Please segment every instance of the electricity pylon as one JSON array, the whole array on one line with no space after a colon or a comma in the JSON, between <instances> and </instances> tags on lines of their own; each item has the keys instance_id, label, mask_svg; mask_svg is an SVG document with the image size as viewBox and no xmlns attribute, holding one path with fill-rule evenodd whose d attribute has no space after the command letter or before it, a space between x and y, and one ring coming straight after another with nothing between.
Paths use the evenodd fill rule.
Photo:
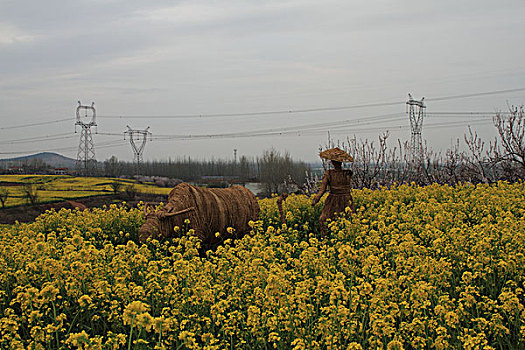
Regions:
<instances>
[{"instance_id":1,"label":"electricity pylon","mask_svg":"<svg viewBox=\"0 0 525 350\"><path fill-rule=\"evenodd\" d=\"M77 171L85 176L88 176L93 174L96 167L96 163L94 145L91 131L91 127L96 127L96 111L94 107L94 102L89 106L82 105L80 101L78 101L78 105L76 109L76 113L75 134L77 125L81 127L81 132L76 164ZM81 115L81 110L84 110L84 115Z\"/></svg>"},{"instance_id":2,"label":"electricity pylon","mask_svg":"<svg viewBox=\"0 0 525 350\"><path fill-rule=\"evenodd\" d=\"M129 134L130 143L134 152L134 159L136 162L136 172L138 176L140 168L140 164L142 161L142 156L147 140L147 136L149 135L151 141L151 132L149 131L150 127L149 126L143 130L132 129L127 125L128 130L124 132L124 139L126 134ZM134 141L142 139L141 143L139 145Z\"/></svg>"},{"instance_id":3,"label":"electricity pylon","mask_svg":"<svg viewBox=\"0 0 525 350\"><path fill-rule=\"evenodd\" d=\"M420 164L424 161L423 156L423 150L422 133L423 121L425 113L424 96L420 101L414 100L411 94L409 93L409 100L406 102L407 106L407 113L409 114L409 118L411 127L411 139L410 144L411 160L415 166L415 164Z\"/></svg>"}]
</instances>

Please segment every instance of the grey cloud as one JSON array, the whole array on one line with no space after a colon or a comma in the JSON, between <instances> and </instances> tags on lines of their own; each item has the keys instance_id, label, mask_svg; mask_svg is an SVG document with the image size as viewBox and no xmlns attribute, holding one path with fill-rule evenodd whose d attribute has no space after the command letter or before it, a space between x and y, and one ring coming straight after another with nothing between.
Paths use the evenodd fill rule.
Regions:
<instances>
[{"instance_id":1,"label":"grey cloud","mask_svg":"<svg viewBox=\"0 0 525 350\"><path fill-rule=\"evenodd\" d=\"M36 105L49 108L43 118L55 119L74 110L76 100L94 100L101 114L140 114L151 115L240 112L344 105L404 99L409 90L416 96L439 96L517 87L525 81L524 47L520 45L525 28L523 1L410 1L406 0L358 1L204 1L51 1L5 1L0 3L0 24L10 28L22 39L0 45L0 102L8 115L31 116L34 108L24 102L29 99ZM283 117L253 118L248 120L228 119L203 122L198 120L129 120L139 128L150 122L154 133L180 129L186 133L198 133L205 130L224 132L232 129L267 128L272 125L291 125L324 120L339 120L392 112L392 110L364 110ZM272 145L286 147L297 157L314 157L318 144L326 139L324 134L297 138L274 137L263 140L213 140L175 144L177 152L192 150L205 156L213 151L215 156L231 153L234 144L246 154L255 154ZM430 104L429 108L482 109L505 106L505 98L523 102L523 94L510 96ZM107 131L121 131L123 120L101 121ZM425 136L438 147L444 146L437 132L430 130ZM146 154L160 158L165 155L154 143L149 145ZM119 157L129 157L129 150L123 149ZM9 119L5 123L15 123L17 119ZM374 132L363 134L375 138Z\"/></svg>"}]
</instances>

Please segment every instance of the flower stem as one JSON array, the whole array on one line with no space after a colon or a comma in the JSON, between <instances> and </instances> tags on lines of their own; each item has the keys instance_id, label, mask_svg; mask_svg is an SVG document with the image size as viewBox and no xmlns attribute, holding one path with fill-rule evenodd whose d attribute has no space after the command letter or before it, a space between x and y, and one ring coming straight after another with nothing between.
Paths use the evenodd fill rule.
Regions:
<instances>
[{"instance_id":1,"label":"flower stem","mask_svg":"<svg viewBox=\"0 0 525 350\"><path fill-rule=\"evenodd\" d=\"M134 323L135 315L133 315L131 323L131 327L130 332L128 343L128 350L132 349L131 348L132 335Z\"/></svg>"}]
</instances>

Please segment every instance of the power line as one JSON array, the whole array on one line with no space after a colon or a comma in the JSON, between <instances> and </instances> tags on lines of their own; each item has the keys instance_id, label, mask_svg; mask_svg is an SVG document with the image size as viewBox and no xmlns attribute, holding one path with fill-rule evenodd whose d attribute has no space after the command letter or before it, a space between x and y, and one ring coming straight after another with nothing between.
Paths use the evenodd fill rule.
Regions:
<instances>
[{"instance_id":1,"label":"power line","mask_svg":"<svg viewBox=\"0 0 525 350\"><path fill-rule=\"evenodd\" d=\"M4 130L22 128L31 127L35 126L39 126L49 124L58 123L66 121L71 121L71 118L67 118L65 119L61 119L44 122L35 123L19 125L3 127L0 127L0 130Z\"/></svg>"},{"instance_id":2,"label":"power line","mask_svg":"<svg viewBox=\"0 0 525 350\"><path fill-rule=\"evenodd\" d=\"M390 113L392 114L379 115L361 119L337 121L302 125L298 125L286 127L255 130L244 131L218 134L216 135L228 135L234 136L240 134L255 135L287 131L294 131L314 128L345 125L364 125L375 124L373 123L402 119L399 113ZM170 135L157 135L154 139L176 138L181 137L187 137L192 135L168 134ZM213 136L213 134L205 136Z\"/></svg>"},{"instance_id":3,"label":"power line","mask_svg":"<svg viewBox=\"0 0 525 350\"><path fill-rule=\"evenodd\" d=\"M368 122L374 120L379 120L383 121L391 119L392 120L398 119L404 117L395 117L400 115L400 113L393 113L352 120L346 120L313 124L294 126L277 129L268 129L256 131L256 132L271 131L279 131L300 128L304 129L312 127L325 126L336 126L342 124ZM0 144L31 143L42 141L47 141L67 139L77 137L67 133L59 133L61 134L56 134L41 136L0 141ZM481 116L492 117L497 114L504 115L509 115L513 112L479 112L481 111L471 112L466 111L456 112L451 111L447 112L431 112L425 115L430 116L457 117L473 116L477 117ZM98 132L97 136L122 136L122 133L112 133ZM166 137L178 136L176 135L159 135L155 139ZM393 116L395 118L387 118Z\"/></svg>"},{"instance_id":4,"label":"power line","mask_svg":"<svg viewBox=\"0 0 525 350\"><path fill-rule=\"evenodd\" d=\"M0 141L0 144L14 144L33 143L43 141L65 140L66 139L76 138L78 136L72 135L69 133L62 133L60 134L55 134L43 136L37 136L33 137L16 139L8 140L4 140ZM112 133L96 133L96 135L109 136L122 136L122 134Z\"/></svg>"},{"instance_id":5,"label":"power line","mask_svg":"<svg viewBox=\"0 0 525 350\"><path fill-rule=\"evenodd\" d=\"M501 94L514 92L525 91L525 88L514 88L516 89L497 90L486 92L482 92L469 94L455 95L442 97L432 98L427 98L427 101L439 101L457 99L475 97L491 95Z\"/></svg>"},{"instance_id":6,"label":"power line","mask_svg":"<svg viewBox=\"0 0 525 350\"><path fill-rule=\"evenodd\" d=\"M269 115L294 114L316 112L323 112L338 111L363 108L379 107L386 106L401 105L406 103L406 101L399 101L395 102L382 102L344 106L335 106L301 109L279 110L261 111L238 113L223 113L201 114L171 115L132 115L128 116L122 115L102 115L101 118L118 119L142 119L172 119L195 118L208 118L231 117L243 117ZM427 101L439 101L466 98L501 94L513 92L525 91L525 88L516 88L514 89L498 90L468 94L455 95L431 98L427 98Z\"/></svg>"},{"instance_id":7,"label":"power line","mask_svg":"<svg viewBox=\"0 0 525 350\"><path fill-rule=\"evenodd\" d=\"M392 126L379 127L357 128L340 128L333 130L329 130L330 132L331 134L342 133L348 133L348 131L361 132L381 131L402 130L410 129L410 125L396 125ZM476 120L461 121L451 122L427 123L424 129L444 128L461 126L465 126L473 124L482 124L490 121L486 119L478 119ZM308 130L305 132L297 131L299 132L286 132L273 135L282 135L296 133L313 135L317 134L321 134L327 132L328 130L323 130L319 129L317 130Z\"/></svg>"},{"instance_id":8,"label":"power line","mask_svg":"<svg viewBox=\"0 0 525 350\"><path fill-rule=\"evenodd\" d=\"M344 127L352 127L368 125L404 119L401 113L391 113L389 114L378 115L357 119L351 119L329 122L299 125L284 127L226 133L216 134L199 134L195 135L189 134L170 134L158 135L153 139L158 140L181 139L189 140L190 139L201 139L219 137L234 137L261 136L279 134L284 135L298 133L306 134L308 130L328 130L327 127ZM50 135L2 141L0 144L19 144L68 139L76 137L67 133ZM479 117L488 116L493 116L492 112L434 112L427 115L460 117L471 116ZM99 132L97 136L117 136L121 137L122 133L109 133ZM472 120L459 121L460 124L472 121ZM509 111L504 114L511 114ZM483 119L488 121L490 119Z\"/></svg>"},{"instance_id":9,"label":"power line","mask_svg":"<svg viewBox=\"0 0 525 350\"><path fill-rule=\"evenodd\" d=\"M40 136L25 138L9 140L4 140L0 141L0 144L5 144L26 143L31 143L41 141L56 140L70 138L75 137L68 133L62 133L60 134L56 134L50 135Z\"/></svg>"},{"instance_id":10,"label":"power line","mask_svg":"<svg viewBox=\"0 0 525 350\"><path fill-rule=\"evenodd\" d=\"M511 112L480 112L476 111L470 112L471 111L451 112L441 112L437 111L439 112L430 112L425 114L430 115L459 115L463 116L468 115L476 115L474 116L482 115L486 115L493 116L497 114L504 115L509 115L513 113Z\"/></svg>"},{"instance_id":11,"label":"power line","mask_svg":"<svg viewBox=\"0 0 525 350\"><path fill-rule=\"evenodd\" d=\"M316 135L326 133L328 129L320 127L316 129L300 130L290 130L267 132L262 133L254 132L245 132L209 135L171 135L178 137L168 138L153 138L159 141L181 141L226 138L242 138L251 137L274 136L284 136L296 134L299 136L304 135ZM360 133L381 131L404 130L411 128L409 125L399 125L376 127L360 128L356 128L350 124L348 127L342 127L329 131L334 134L347 133L350 131ZM491 122L490 120L483 118L481 119L467 120L451 122L427 123L424 129L446 128ZM98 144L97 148L111 148L127 146L127 142L123 140L116 140ZM0 152L0 154L7 155L40 153L42 149L38 150L33 150L9 152ZM46 151L71 151L76 149L75 145L74 146L62 147L49 149ZM122 134L109 134L120 136Z\"/></svg>"},{"instance_id":12,"label":"power line","mask_svg":"<svg viewBox=\"0 0 525 350\"><path fill-rule=\"evenodd\" d=\"M345 106L333 106L313 108L298 109L261 111L238 113L219 113L203 114L169 115L132 115L128 116L122 115L99 115L98 118L117 119L138 119L142 118L149 119L172 119L195 118L209 118L232 117L243 117L269 115L296 114L304 113L329 111L338 111L354 109L378 107L400 105L405 104L405 101L395 101L391 102L383 102L360 104ZM440 101L465 98L493 95L516 92L525 91L525 87L512 89L498 90L468 94L464 94L447 96L431 98L427 98L427 101ZM60 119L42 122L19 125L0 127L0 130L5 130L30 127L38 126L69 121L71 118ZM487 112L487 114L494 113L505 114L509 112ZM460 112L463 113L475 113L473 112ZM431 114L437 114L435 112Z\"/></svg>"},{"instance_id":13,"label":"power line","mask_svg":"<svg viewBox=\"0 0 525 350\"><path fill-rule=\"evenodd\" d=\"M204 114L171 115L136 115L130 116L118 115L120 116L112 115L101 115L100 118L122 119L126 118L133 119L143 118L152 119L172 119L195 118L207 118L230 117L237 117L254 116L269 115L292 114L328 111L338 111L343 110L363 108L385 106L389 106L402 104L405 102L386 102L384 103L375 103L345 106L324 107L304 109L285 110L262 111L238 113L226 113Z\"/></svg>"},{"instance_id":14,"label":"power line","mask_svg":"<svg viewBox=\"0 0 525 350\"><path fill-rule=\"evenodd\" d=\"M45 141L60 141L68 139L76 138L76 136L72 135L71 136L63 137L48 138L44 138L32 140L17 142L10 142L6 144L20 144L37 143Z\"/></svg>"},{"instance_id":15,"label":"power line","mask_svg":"<svg viewBox=\"0 0 525 350\"><path fill-rule=\"evenodd\" d=\"M110 148L128 145L123 140L121 141L112 141L104 143L97 145L97 148ZM0 152L0 154L7 154L5 155L14 154L30 154L35 153L42 152L42 148L38 150L17 151L7 152ZM77 146L66 146L68 147L63 147L48 149L45 151L72 151L77 149Z\"/></svg>"},{"instance_id":16,"label":"power line","mask_svg":"<svg viewBox=\"0 0 525 350\"><path fill-rule=\"evenodd\" d=\"M154 138L154 140L164 141L187 140L219 139L232 138L240 138L253 137L272 136L301 135L313 135L327 132L328 131L335 133L348 132L349 128L353 131L360 132L369 131L386 130L409 129L411 125L402 125L386 126L366 128L355 128L355 125L346 125L335 130L324 127L320 127L303 130L292 129L284 130L276 130L270 131L266 130L262 131L247 131L234 133L212 134L182 135L170 135L173 137L164 137ZM425 128L434 128L451 127L464 126L470 124L488 123L490 120L485 119L477 119L473 120L470 120L451 122L429 123Z\"/></svg>"},{"instance_id":17,"label":"power line","mask_svg":"<svg viewBox=\"0 0 525 350\"><path fill-rule=\"evenodd\" d=\"M403 119L399 116L399 112L394 114L391 114L373 117L364 120L348 120L324 123L309 124L300 126L294 126L279 128L266 129L243 131L218 134L209 134L187 135L176 134L168 135L159 135L154 139L200 138L212 138L216 136L220 137L229 136L235 137L236 136L258 136L269 135L277 133L283 133L288 131L295 132L311 129L316 129L330 127L356 125L367 125L374 124L380 121L385 122L383 121ZM373 121L369 120L373 118Z\"/></svg>"},{"instance_id":18,"label":"power line","mask_svg":"<svg viewBox=\"0 0 525 350\"><path fill-rule=\"evenodd\" d=\"M375 116L364 119L348 120L320 123L268 129L244 131L238 132L207 135L203 134L193 135L159 135L154 139L163 141L220 138L253 137L270 136L274 135L307 134L326 132L328 127L340 127L332 132L344 132L350 126L356 131L375 130L385 129L386 127L364 128L355 129L356 126L370 125L376 122L392 121L400 118L397 113L383 115ZM385 102L339 106L289 110L275 110L240 113L225 113L203 114L145 116L100 116L104 118L157 118L162 119L240 117L270 115L295 114L315 112L325 112L406 104L403 100L398 102ZM427 124L426 128L436 128L457 126L469 123L485 123L491 120L487 118L496 115L510 115L511 112L456 111L455 111L429 112L428 116L455 117L463 117L467 116L484 117L484 119L467 120L450 123ZM440 101L475 97L525 91L524 87L515 89L497 90L485 92L430 98L426 101ZM63 133L51 135L10 140L3 140L0 144L33 143L45 141L61 140L74 137ZM63 122L72 120L70 118L27 124L0 127L0 130L6 130L31 127ZM123 142L101 144L101 148L109 148L123 145ZM42 150L32 151L0 152L0 154L18 154L38 152ZM101 136L121 136L121 133L100 133ZM56 151L74 149L74 147L63 147L51 149ZM404 126L389 126L388 129L403 128L408 128Z\"/></svg>"},{"instance_id":19,"label":"power line","mask_svg":"<svg viewBox=\"0 0 525 350\"><path fill-rule=\"evenodd\" d=\"M118 136L122 137L124 135L121 133L110 133L98 132L97 135L108 136Z\"/></svg>"},{"instance_id":20,"label":"power line","mask_svg":"<svg viewBox=\"0 0 525 350\"><path fill-rule=\"evenodd\" d=\"M220 137L218 138L235 137L262 136L276 134L291 131L305 130L314 128L333 127L343 125L368 125L381 122L397 120L402 118L399 113L380 115L354 120L348 120L293 126L276 129L276 128L257 130L243 131L239 132L210 135L180 135L176 134L166 135L160 135L154 139L158 140L183 139L198 139ZM67 139L77 137L68 133L58 134L36 137L17 139L0 142L0 144L18 144ZM107 136L117 136L122 137L122 133L99 133L96 135ZM11 154L30 153L33 151L25 151L21 152L0 152L0 154ZM64 147L62 148L56 148L50 150L69 150L73 147ZM100 148L107 148L106 144L102 143ZM110 147L114 146L110 143Z\"/></svg>"},{"instance_id":21,"label":"power line","mask_svg":"<svg viewBox=\"0 0 525 350\"><path fill-rule=\"evenodd\" d=\"M349 132L354 133L362 133L382 131L390 131L405 130L410 129L410 125L396 125L394 126L382 127L354 128L340 128L333 130L329 130L332 135L333 134L345 134ZM454 122L429 123L428 122L424 129L434 129L455 127L476 124L483 124L489 121L485 119L480 119L478 120L474 120ZM310 130L305 132L297 132L298 134L305 135L316 135L326 133L328 130Z\"/></svg>"},{"instance_id":22,"label":"power line","mask_svg":"<svg viewBox=\"0 0 525 350\"><path fill-rule=\"evenodd\" d=\"M123 141L113 141L111 142L105 143L101 143L101 144L96 147L98 148L110 148L126 146L127 148L127 143Z\"/></svg>"},{"instance_id":23,"label":"power line","mask_svg":"<svg viewBox=\"0 0 525 350\"><path fill-rule=\"evenodd\" d=\"M345 125L369 125L373 121L384 121L402 119L401 113L393 113L367 117L358 119L319 123L293 126L276 129L275 128L252 131L252 133L259 134L262 132L279 132L297 129L305 130L310 128ZM42 141L63 140L77 137L66 133L49 135L0 141L0 144L12 144L33 143ZM456 112L450 111L448 112L435 112L427 113L427 116L462 117L469 116L473 116L477 117L482 116L486 116L493 117L497 112L466 112L468 111ZM182 136L183 137L187 137L190 135L179 135L173 134L163 135L161 134L154 138L159 139ZM98 132L96 136L122 136L122 133L112 133ZM497 113L507 115L513 114L510 112ZM230 133L233 135L238 133Z\"/></svg>"},{"instance_id":24,"label":"power line","mask_svg":"<svg viewBox=\"0 0 525 350\"><path fill-rule=\"evenodd\" d=\"M310 124L290 126L281 128L274 128L214 134L170 134L158 135L152 139L161 141L178 140L192 140L222 138L256 137L282 135L305 134L312 134L323 133L329 130L336 132L332 128L336 127L341 131L347 131L349 127L356 131L371 130L400 129L409 127L405 125L373 127L364 129L359 127L381 123L403 120L405 117L400 113L387 114L374 116L359 119ZM490 119L482 118L484 119L474 119L442 123L435 124L428 124L427 127L432 128L436 126L452 126L465 125L469 123L490 122ZM24 143L26 139L28 142L47 141L52 140L45 137L40 138L33 138L14 140L9 141ZM123 136L119 133L99 133L96 135L107 136ZM55 139L63 139L70 138L75 136L59 138ZM60 136L63 134L57 134L52 136ZM110 141L110 147L113 141ZM103 143L102 146L107 145Z\"/></svg>"}]
</instances>

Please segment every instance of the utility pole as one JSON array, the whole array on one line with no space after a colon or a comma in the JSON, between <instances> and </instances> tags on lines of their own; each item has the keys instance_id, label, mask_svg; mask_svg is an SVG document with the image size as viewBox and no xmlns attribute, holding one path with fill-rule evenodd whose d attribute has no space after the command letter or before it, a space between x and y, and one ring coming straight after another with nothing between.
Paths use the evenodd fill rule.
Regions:
<instances>
[{"instance_id":1,"label":"utility pole","mask_svg":"<svg viewBox=\"0 0 525 350\"><path fill-rule=\"evenodd\" d=\"M149 126L143 130L132 129L127 125L128 130L124 132L124 140L127 133L129 136L130 143L134 152L134 159L136 162L136 173L138 176L140 168L140 164L142 161L142 155L147 141L147 137L149 134L151 142L151 132L149 131L150 127ZM140 144L135 143L135 140L139 140L142 139Z\"/></svg>"},{"instance_id":2,"label":"utility pole","mask_svg":"<svg viewBox=\"0 0 525 350\"><path fill-rule=\"evenodd\" d=\"M411 139L410 144L411 160L414 165L423 163L423 151L422 134L423 121L425 113L424 96L420 101L414 100L411 94L409 93L409 99L406 103L411 127Z\"/></svg>"},{"instance_id":3,"label":"utility pole","mask_svg":"<svg viewBox=\"0 0 525 350\"><path fill-rule=\"evenodd\" d=\"M81 127L81 132L76 164L77 171L85 176L93 175L96 163L94 147L91 130L91 127L96 127L96 111L94 107L94 102L89 106L82 105L80 101L78 101L78 105L76 109L76 113L75 134L77 125ZM85 115L80 115L82 110Z\"/></svg>"}]
</instances>

